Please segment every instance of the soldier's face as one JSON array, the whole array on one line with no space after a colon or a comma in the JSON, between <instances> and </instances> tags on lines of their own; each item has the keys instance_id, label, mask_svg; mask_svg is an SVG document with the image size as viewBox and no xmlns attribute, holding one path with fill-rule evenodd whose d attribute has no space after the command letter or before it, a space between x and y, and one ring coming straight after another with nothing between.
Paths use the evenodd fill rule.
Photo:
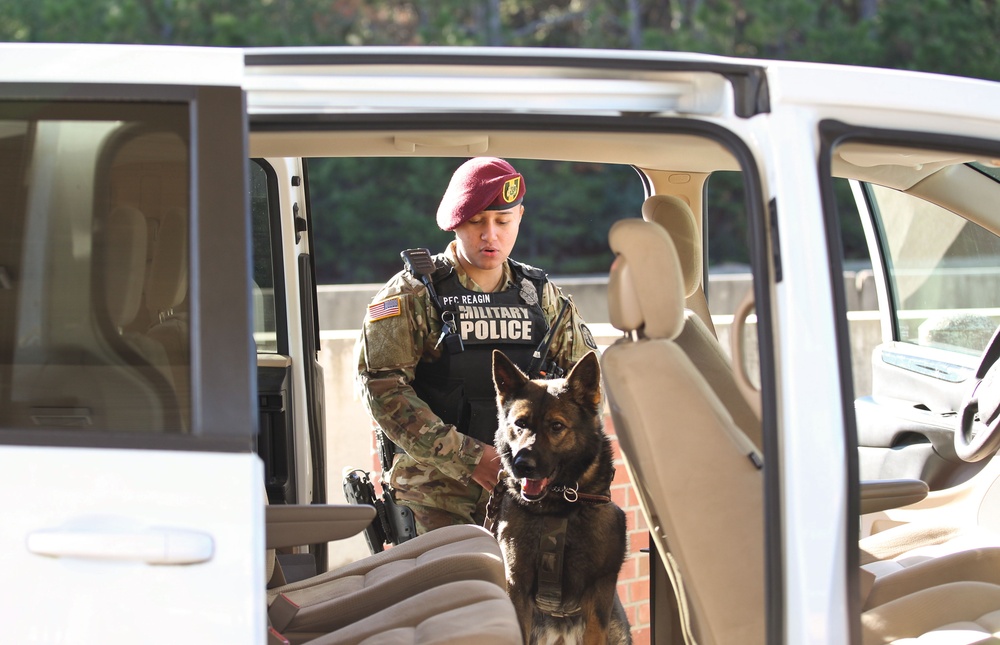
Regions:
<instances>
[{"instance_id":1,"label":"soldier's face","mask_svg":"<svg viewBox=\"0 0 1000 645\"><path fill-rule=\"evenodd\" d=\"M509 256L516 241L520 223L524 208L522 204L509 209L484 211L473 216L454 229L456 235L458 256L470 265L480 270L489 271L502 266Z\"/></svg>"}]
</instances>

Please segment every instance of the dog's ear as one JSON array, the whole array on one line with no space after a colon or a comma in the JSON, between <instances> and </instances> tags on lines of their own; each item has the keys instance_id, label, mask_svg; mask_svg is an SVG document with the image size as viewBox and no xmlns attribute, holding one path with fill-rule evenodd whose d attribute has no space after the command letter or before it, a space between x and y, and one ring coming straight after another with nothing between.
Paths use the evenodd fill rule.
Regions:
<instances>
[{"instance_id":1,"label":"dog's ear","mask_svg":"<svg viewBox=\"0 0 1000 645\"><path fill-rule=\"evenodd\" d=\"M598 412L603 402L601 384L601 371L596 352L589 352L575 364L566 378L568 390L578 403L591 410Z\"/></svg>"},{"instance_id":2,"label":"dog's ear","mask_svg":"<svg viewBox=\"0 0 1000 645\"><path fill-rule=\"evenodd\" d=\"M518 391L526 384L529 379L501 350L494 350L492 355L493 363L493 381L500 401L504 401L510 396Z\"/></svg>"}]
</instances>

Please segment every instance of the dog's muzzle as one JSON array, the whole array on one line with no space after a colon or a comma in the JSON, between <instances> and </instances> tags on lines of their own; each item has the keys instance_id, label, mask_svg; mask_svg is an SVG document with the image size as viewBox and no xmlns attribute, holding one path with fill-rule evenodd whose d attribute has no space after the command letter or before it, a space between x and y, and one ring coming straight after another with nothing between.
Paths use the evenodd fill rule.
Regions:
<instances>
[{"instance_id":1,"label":"dog's muzzle","mask_svg":"<svg viewBox=\"0 0 1000 645\"><path fill-rule=\"evenodd\" d=\"M539 477L538 462L528 449L522 449L514 456L512 466L513 476L519 480L521 497L528 502L541 500L546 494L550 480L545 477Z\"/></svg>"}]
</instances>

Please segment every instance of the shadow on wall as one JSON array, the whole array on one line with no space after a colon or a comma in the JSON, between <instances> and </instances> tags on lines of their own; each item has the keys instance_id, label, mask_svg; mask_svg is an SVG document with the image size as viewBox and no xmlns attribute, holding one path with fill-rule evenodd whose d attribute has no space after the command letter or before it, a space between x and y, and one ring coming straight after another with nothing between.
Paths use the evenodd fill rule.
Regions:
<instances>
[{"instance_id":1,"label":"shadow on wall","mask_svg":"<svg viewBox=\"0 0 1000 645\"><path fill-rule=\"evenodd\" d=\"M350 285L322 285L318 287L318 304L321 330L359 329L367 306L382 284L354 284ZM571 295L585 320L592 324L608 322L607 301L607 276L589 276L551 277L565 292ZM741 273L710 274L708 287L709 307L715 315L731 315L750 287L751 281L749 274ZM849 310L854 311L878 309L873 275L870 270L856 271L846 272L844 278Z\"/></svg>"}]
</instances>

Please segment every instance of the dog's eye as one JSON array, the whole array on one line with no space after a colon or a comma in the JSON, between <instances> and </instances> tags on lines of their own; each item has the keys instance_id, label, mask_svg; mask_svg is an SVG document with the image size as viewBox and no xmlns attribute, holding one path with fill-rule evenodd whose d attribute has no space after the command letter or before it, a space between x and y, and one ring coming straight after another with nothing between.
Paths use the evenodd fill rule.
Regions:
<instances>
[{"instance_id":1,"label":"dog's eye","mask_svg":"<svg viewBox=\"0 0 1000 645\"><path fill-rule=\"evenodd\" d=\"M519 418L514 421L514 425L518 427L523 429L528 427L529 423L528 418Z\"/></svg>"},{"instance_id":2,"label":"dog's eye","mask_svg":"<svg viewBox=\"0 0 1000 645\"><path fill-rule=\"evenodd\" d=\"M554 434L559 434L563 432L566 428L564 424L558 421L551 422L550 429Z\"/></svg>"}]
</instances>

